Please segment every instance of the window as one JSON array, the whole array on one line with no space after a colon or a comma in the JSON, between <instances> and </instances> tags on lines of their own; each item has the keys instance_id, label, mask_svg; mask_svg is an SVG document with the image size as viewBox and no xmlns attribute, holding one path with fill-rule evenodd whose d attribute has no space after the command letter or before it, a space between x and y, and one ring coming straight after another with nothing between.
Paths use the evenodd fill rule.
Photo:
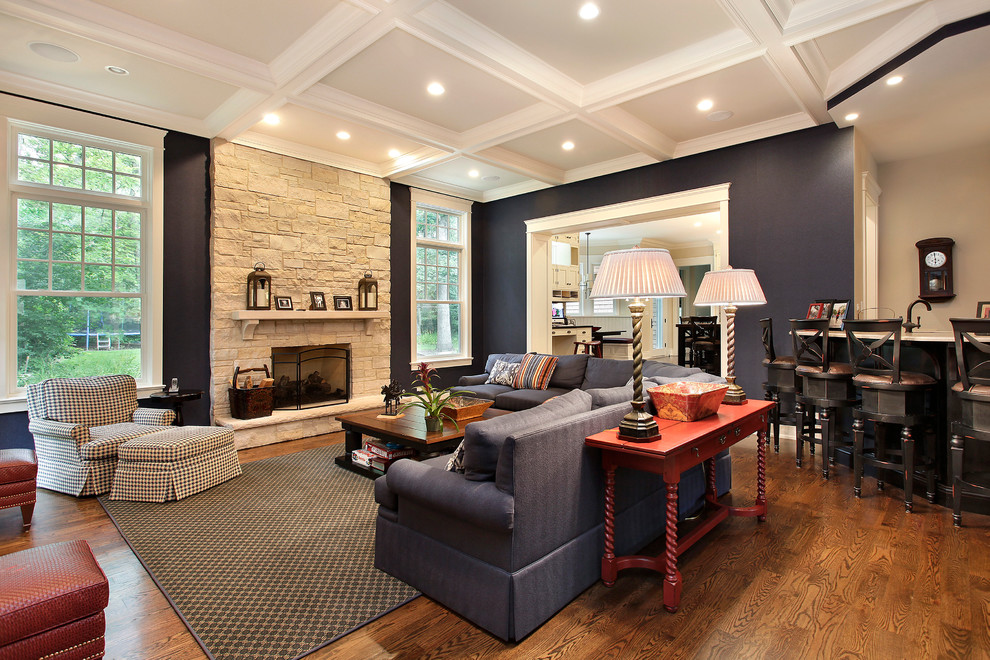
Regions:
<instances>
[{"instance_id":1,"label":"window","mask_svg":"<svg viewBox=\"0 0 990 660\"><path fill-rule=\"evenodd\" d=\"M412 356L414 364L423 361L436 365L454 366L470 363L470 258L469 247L470 225L470 202L445 196L413 190L412 195L413 216L412 221L412 280L415 284L413 292L414 303Z\"/></svg>"},{"instance_id":2,"label":"window","mask_svg":"<svg viewBox=\"0 0 990 660\"><path fill-rule=\"evenodd\" d=\"M6 143L8 155L8 212L0 225L13 240L4 243L12 266L2 299L6 326L15 330L3 343L4 384L0 398L11 396L28 385L52 377L69 377L116 373L132 374L142 386L160 382L160 292L160 228L155 221L161 201L154 200L156 148L9 119Z\"/></svg>"},{"instance_id":3,"label":"window","mask_svg":"<svg viewBox=\"0 0 990 660\"><path fill-rule=\"evenodd\" d=\"M593 314L598 315L615 315L615 299L603 299L597 298L593 300Z\"/></svg>"},{"instance_id":4,"label":"window","mask_svg":"<svg viewBox=\"0 0 990 660\"><path fill-rule=\"evenodd\" d=\"M568 317L581 315L581 303L576 301L572 302L565 302L565 313Z\"/></svg>"}]
</instances>

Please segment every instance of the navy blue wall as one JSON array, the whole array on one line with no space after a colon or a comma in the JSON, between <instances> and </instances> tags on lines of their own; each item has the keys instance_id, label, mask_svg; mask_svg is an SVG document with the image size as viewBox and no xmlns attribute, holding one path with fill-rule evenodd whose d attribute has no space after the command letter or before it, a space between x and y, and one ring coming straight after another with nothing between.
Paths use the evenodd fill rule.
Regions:
<instances>
[{"instance_id":1,"label":"navy blue wall","mask_svg":"<svg viewBox=\"0 0 990 660\"><path fill-rule=\"evenodd\" d=\"M739 309L736 327L736 371L740 385L753 397L761 397L762 353L758 319L769 315L777 321L776 346L781 353L790 354L784 331L787 317L804 317L809 303L818 298L852 299L854 287L854 171L852 130L827 125L531 193L483 204L474 226L474 248L481 257L482 269L474 273L485 283L480 304L485 333L481 357L493 352L524 351L526 344L526 281L525 220L730 182L729 223L730 265L755 270L768 299L768 305Z\"/></svg>"},{"instance_id":2,"label":"navy blue wall","mask_svg":"<svg viewBox=\"0 0 990 660\"><path fill-rule=\"evenodd\" d=\"M186 424L209 424L209 397L210 381L209 362L210 264L209 246L210 234L209 139L169 131L164 141L164 265L163 374L167 381L176 376L183 388L204 389L204 400L186 403L182 408ZM33 448L33 440L27 429L27 413L0 414L0 448L19 447ZM141 406L155 406L153 400L142 400Z\"/></svg>"}]
</instances>

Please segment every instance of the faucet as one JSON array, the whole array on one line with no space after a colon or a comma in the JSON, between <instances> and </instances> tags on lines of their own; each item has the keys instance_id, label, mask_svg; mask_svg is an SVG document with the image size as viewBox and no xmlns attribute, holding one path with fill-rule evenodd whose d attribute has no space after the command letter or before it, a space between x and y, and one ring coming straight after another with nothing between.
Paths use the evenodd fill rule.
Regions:
<instances>
[{"instance_id":1,"label":"faucet","mask_svg":"<svg viewBox=\"0 0 990 660\"><path fill-rule=\"evenodd\" d=\"M920 315L918 318L918 322L916 323L911 322L911 317L914 306L919 303L923 304L929 312L932 310L931 304L927 301L919 298L911 303L907 309L906 315L907 321L903 322L902 324L907 333L911 333L915 328L920 328Z\"/></svg>"}]
</instances>

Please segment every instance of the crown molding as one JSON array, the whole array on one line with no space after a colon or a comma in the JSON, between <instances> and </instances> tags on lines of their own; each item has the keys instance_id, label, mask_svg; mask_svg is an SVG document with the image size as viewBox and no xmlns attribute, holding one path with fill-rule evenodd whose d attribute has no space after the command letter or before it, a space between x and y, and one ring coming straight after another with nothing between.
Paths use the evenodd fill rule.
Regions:
<instances>
[{"instance_id":1,"label":"crown molding","mask_svg":"<svg viewBox=\"0 0 990 660\"><path fill-rule=\"evenodd\" d=\"M302 75L314 64L346 42L354 34L374 19L376 15L357 7L343 2L335 7L271 62L270 67L272 77L278 84L283 85Z\"/></svg>"},{"instance_id":2,"label":"crown molding","mask_svg":"<svg viewBox=\"0 0 990 660\"><path fill-rule=\"evenodd\" d=\"M421 170L439 165L461 156L460 152L452 152L444 151L430 147L423 147L412 152L402 155L395 159L387 161L383 168L386 177L396 177L412 175Z\"/></svg>"},{"instance_id":3,"label":"crown molding","mask_svg":"<svg viewBox=\"0 0 990 660\"><path fill-rule=\"evenodd\" d=\"M263 92L270 92L275 88L268 67L257 61L109 8L89 0L0 0L0 12L142 56L219 82Z\"/></svg>"},{"instance_id":4,"label":"crown molding","mask_svg":"<svg viewBox=\"0 0 990 660\"><path fill-rule=\"evenodd\" d=\"M528 181L522 182L490 190L484 193L483 201L488 202L512 197L553 187L549 184L533 180Z\"/></svg>"},{"instance_id":5,"label":"crown molding","mask_svg":"<svg viewBox=\"0 0 990 660\"><path fill-rule=\"evenodd\" d=\"M566 171L564 183L571 183L577 181L593 178L656 163L656 159L650 157L645 154L638 153Z\"/></svg>"},{"instance_id":6,"label":"crown molding","mask_svg":"<svg viewBox=\"0 0 990 660\"><path fill-rule=\"evenodd\" d=\"M290 98L293 103L385 132L403 136L411 140L447 151L458 149L461 142L459 133L390 109L323 84L316 84L305 92Z\"/></svg>"},{"instance_id":7,"label":"crown molding","mask_svg":"<svg viewBox=\"0 0 990 660\"><path fill-rule=\"evenodd\" d=\"M116 119L121 119L165 130L175 130L203 137L212 137L211 131L201 120L171 113L81 90L71 88L5 71L0 71L0 87L6 91L37 100L54 103Z\"/></svg>"},{"instance_id":8,"label":"crown molding","mask_svg":"<svg viewBox=\"0 0 990 660\"><path fill-rule=\"evenodd\" d=\"M799 59L819 90L824 90L827 86L830 73L829 67L816 41L812 40L795 45L792 47L797 58Z\"/></svg>"},{"instance_id":9,"label":"crown molding","mask_svg":"<svg viewBox=\"0 0 990 660\"><path fill-rule=\"evenodd\" d=\"M385 178L381 167L377 164L320 149L257 133L248 131L229 141L236 144L316 163L381 178Z\"/></svg>"},{"instance_id":10,"label":"crown molding","mask_svg":"<svg viewBox=\"0 0 990 660\"><path fill-rule=\"evenodd\" d=\"M412 174L406 175L398 179L393 178L392 180L402 184L432 192L454 196L476 202L485 202L483 192L453 184L439 181L418 175Z\"/></svg>"},{"instance_id":11,"label":"crown molding","mask_svg":"<svg viewBox=\"0 0 990 660\"><path fill-rule=\"evenodd\" d=\"M846 0L837 2L833 0L805 0L797 4L782 32L783 44L790 45L821 37L881 16L913 6L924 7L927 0Z\"/></svg>"},{"instance_id":12,"label":"crown molding","mask_svg":"<svg viewBox=\"0 0 990 660\"><path fill-rule=\"evenodd\" d=\"M573 108L579 105L582 94L582 85L445 2L435 2L416 14L418 25L411 22L406 23L408 28L426 35L449 53L473 65L478 66L478 59L473 52L498 65L486 67L487 71L546 102Z\"/></svg>"},{"instance_id":13,"label":"crown molding","mask_svg":"<svg viewBox=\"0 0 990 660\"><path fill-rule=\"evenodd\" d=\"M773 136L816 126L816 122L805 113L796 113L791 115L758 123L709 136L689 140L679 143L675 154L676 158L718 149Z\"/></svg>"}]
</instances>

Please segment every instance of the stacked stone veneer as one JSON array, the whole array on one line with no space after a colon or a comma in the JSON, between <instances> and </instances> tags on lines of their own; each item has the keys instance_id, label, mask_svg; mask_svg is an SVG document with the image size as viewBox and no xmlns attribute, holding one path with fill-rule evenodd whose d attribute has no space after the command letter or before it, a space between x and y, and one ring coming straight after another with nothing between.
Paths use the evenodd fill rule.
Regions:
<instances>
[{"instance_id":1,"label":"stacked stone veneer","mask_svg":"<svg viewBox=\"0 0 990 660\"><path fill-rule=\"evenodd\" d=\"M213 141L212 176L213 197L211 363L213 384L212 401L215 418L229 417L228 384L236 364L243 368L269 365L272 346L298 346L342 343L351 345L351 398L380 396L381 385L389 380L390 339L388 319L372 321L370 336L363 321L261 321L252 339L243 340L240 322L231 319L232 311L246 308L246 277L256 262L264 262L272 280L273 294L291 296L296 307L309 305L309 291L324 291L330 310L333 295L351 295L356 310L357 282L370 269L379 282L379 311L388 311L390 299L390 188L385 180L219 140ZM311 421L297 423L299 437L327 431ZM329 417L337 412L332 405L323 409ZM290 439L280 430L278 440Z\"/></svg>"}]
</instances>

